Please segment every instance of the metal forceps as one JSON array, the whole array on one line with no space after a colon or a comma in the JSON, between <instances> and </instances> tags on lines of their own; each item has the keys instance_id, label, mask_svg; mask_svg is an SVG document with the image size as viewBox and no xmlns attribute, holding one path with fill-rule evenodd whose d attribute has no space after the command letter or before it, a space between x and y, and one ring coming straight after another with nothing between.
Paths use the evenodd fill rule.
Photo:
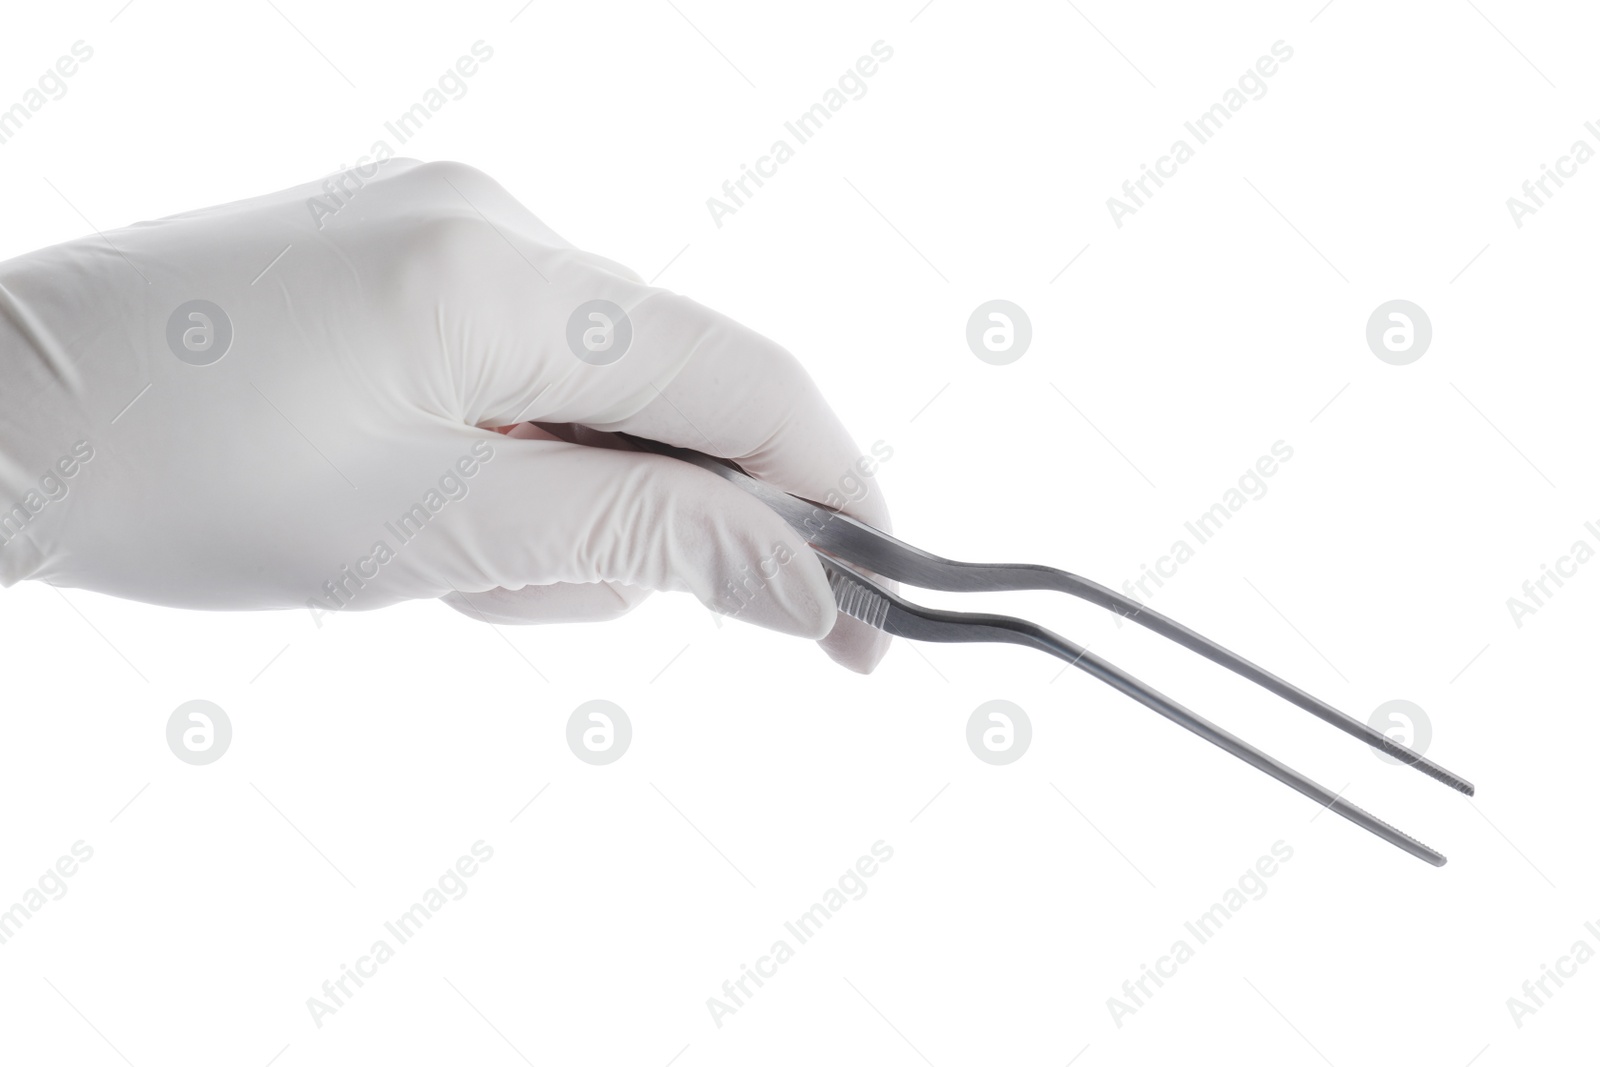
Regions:
<instances>
[{"instance_id":1,"label":"metal forceps","mask_svg":"<svg viewBox=\"0 0 1600 1067\"><path fill-rule=\"evenodd\" d=\"M1054 590L1094 603L1159 634L1253 682L1357 738L1469 796L1475 786L1363 722L1348 715L1169 618L1088 579L1043 565L967 563L937 557L835 510L778 490L711 456L624 434L625 439L643 449L689 462L734 483L770 507L819 554L840 611L890 635L919 641L949 643L1000 642L1031 647L1062 659L1408 853L1439 867L1446 863L1446 857L1259 750L1083 648L1028 620L1002 615L950 611L915 605L882 587L862 571L923 589L963 592Z\"/></svg>"}]
</instances>

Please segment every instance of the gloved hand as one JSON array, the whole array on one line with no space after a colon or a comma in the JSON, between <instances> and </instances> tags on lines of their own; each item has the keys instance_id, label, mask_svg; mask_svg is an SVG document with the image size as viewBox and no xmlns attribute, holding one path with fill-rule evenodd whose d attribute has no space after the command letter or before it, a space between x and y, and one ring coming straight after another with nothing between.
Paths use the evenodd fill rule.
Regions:
<instances>
[{"instance_id":1,"label":"gloved hand","mask_svg":"<svg viewBox=\"0 0 1600 1067\"><path fill-rule=\"evenodd\" d=\"M307 608L311 622L416 598L438 598L471 616L497 622L600 620L623 614L653 590L688 590L714 611L821 642L837 662L870 671L887 647L884 636L837 612L815 555L759 502L709 473L664 457L618 449L618 430L730 458L752 475L886 529L888 516L862 455L798 362L775 344L691 300L645 285L634 272L571 247L484 174L457 164L391 160L334 180L88 237L0 264L0 583L30 578L170 606L223 609Z\"/></svg>"}]
</instances>

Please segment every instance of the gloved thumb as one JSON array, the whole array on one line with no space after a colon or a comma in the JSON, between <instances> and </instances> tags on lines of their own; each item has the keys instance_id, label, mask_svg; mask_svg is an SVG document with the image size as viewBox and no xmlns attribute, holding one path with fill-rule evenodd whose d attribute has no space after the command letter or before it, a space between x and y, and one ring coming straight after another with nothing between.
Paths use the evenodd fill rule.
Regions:
<instances>
[{"instance_id":1,"label":"gloved thumb","mask_svg":"<svg viewBox=\"0 0 1600 1067\"><path fill-rule=\"evenodd\" d=\"M688 591L712 611L796 636L819 640L831 631L837 616L827 578L816 557L774 512L746 493L707 472L667 457L546 440L507 439L495 445L496 459L481 468L468 507L439 517L450 519L448 535L430 539L429 559L416 561L436 570L451 605L471 615L484 611L503 620L522 598L534 612L542 605L571 604L576 593L551 594L535 587L608 583L593 594L607 604L617 603L616 589Z\"/></svg>"}]
</instances>

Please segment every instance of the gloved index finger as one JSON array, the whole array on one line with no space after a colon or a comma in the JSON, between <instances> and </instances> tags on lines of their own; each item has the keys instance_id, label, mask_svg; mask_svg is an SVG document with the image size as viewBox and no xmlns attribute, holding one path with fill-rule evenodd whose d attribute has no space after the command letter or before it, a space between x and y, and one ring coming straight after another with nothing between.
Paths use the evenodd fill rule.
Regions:
<instances>
[{"instance_id":1,"label":"gloved index finger","mask_svg":"<svg viewBox=\"0 0 1600 1067\"><path fill-rule=\"evenodd\" d=\"M734 460L751 474L796 495L831 504L877 527L888 523L888 512L872 476L890 450L884 445L863 455L799 362L781 346L693 300L650 286L616 263L571 247L485 174L452 163L415 166L403 196L424 197L442 217L423 247L430 286L419 327L451 338L449 346L485 357L475 413L501 422L556 422L623 431ZM442 277L450 294L436 316L428 308Z\"/></svg>"},{"instance_id":2,"label":"gloved index finger","mask_svg":"<svg viewBox=\"0 0 1600 1067\"><path fill-rule=\"evenodd\" d=\"M638 410L623 419L594 428L624 432L732 460L752 476L791 493L847 513L885 530L890 514L874 475L893 450L881 442L861 451L799 361L780 346L728 318L681 297L661 292L643 300L629 313L633 332L632 348L614 369L625 370L628 388L636 391Z\"/></svg>"}]
</instances>

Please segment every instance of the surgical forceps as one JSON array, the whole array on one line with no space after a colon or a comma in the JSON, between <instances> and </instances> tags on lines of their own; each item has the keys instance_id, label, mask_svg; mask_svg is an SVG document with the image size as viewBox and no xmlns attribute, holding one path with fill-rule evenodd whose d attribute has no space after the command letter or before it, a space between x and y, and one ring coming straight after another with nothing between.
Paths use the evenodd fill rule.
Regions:
<instances>
[{"instance_id":1,"label":"surgical forceps","mask_svg":"<svg viewBox=\"0 0 1600 1067\"><path fill-rule=\"evenodd\" d=\"M829 507L783 492L709 455L623 434L624 439L644 450L684 460L728 480L764 502L819 554L840 611L892 636L927 642L993 642L1019 644L1058 657L1405 851L1436 866L1444 866L1446 857L1139 681L1121 669L1035 623L1011 616L941 610L912 604L881 586L862 571L923 589L962 592L1049 590L1067 593L1117 613L1242 676L1377 749L1470 796L1475 786L1374 728L1346 714L1171 619L1088 579L1052 567L1030 564L992 564L959 562L932 555Z\"/></svg>"}]
</instances>

